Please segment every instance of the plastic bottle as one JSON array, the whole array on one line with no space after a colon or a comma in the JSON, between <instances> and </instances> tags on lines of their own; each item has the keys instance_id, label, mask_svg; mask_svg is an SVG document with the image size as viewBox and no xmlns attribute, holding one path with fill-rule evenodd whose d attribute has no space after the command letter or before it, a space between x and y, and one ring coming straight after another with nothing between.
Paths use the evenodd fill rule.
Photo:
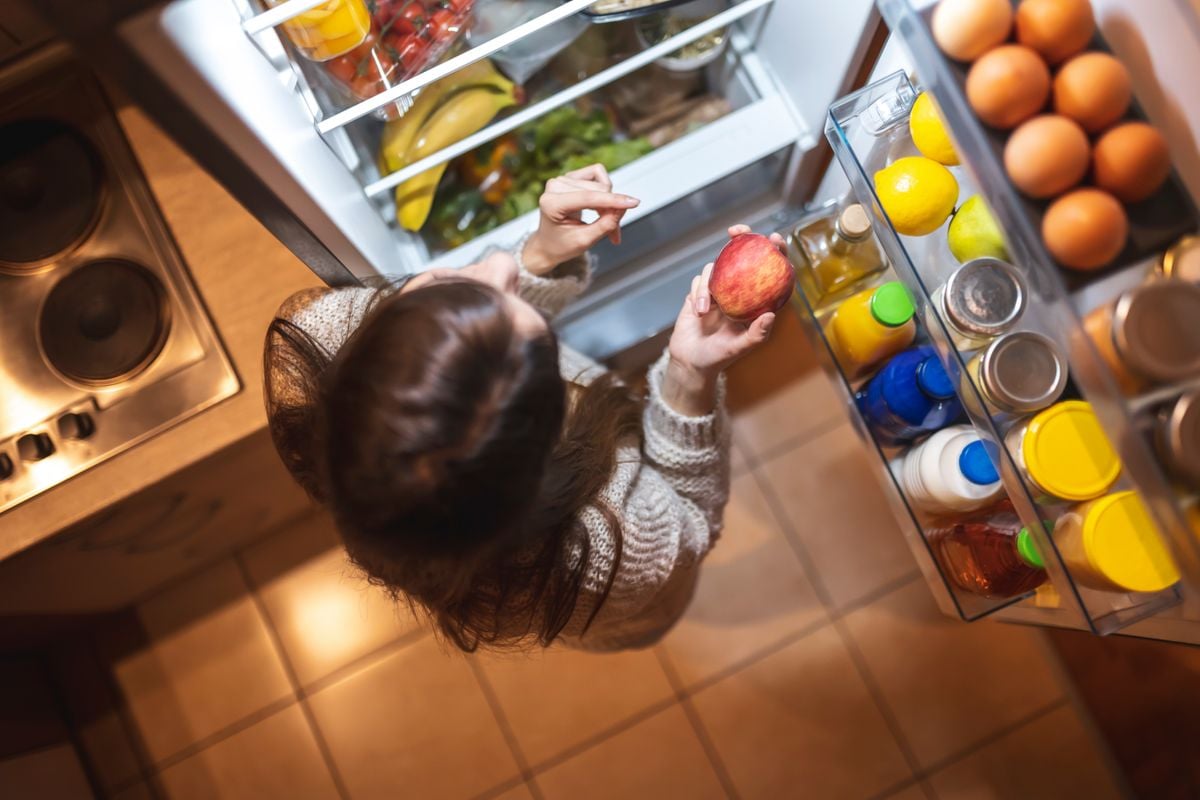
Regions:
<instances>
[{"instance_id":1,"label":"plastic bottle","mask_svg":"<svg viewBox=\"0 0 1200 800\"><path fill-rule=\"evenodd\" d=\"M947 578L961 589L980 596L1004 598L1022 595L1035 589L1047 580L1044 562L1028 528L1024 527L1008 499L996 506L955 521L947 526L931 530L928 535L934 554Z\"/></svg>"},{"instance_id":2,"label":"plastic bottle","mask_svg":"<svg viewBox=\"0 0 1200 800\"><path fill-rule=\"evenodd\" d=\"M1120 476L1121 464L1089 402L1070 400L1055 404L1009 431L1005 440L1017 465L1031 485L1043 494L1078 502L1090 500L1106 493Z\"/></svg>"},{"instance_id":3,"label":"plastic bottle","mask_svg":"<svg viewBox=\"0 0 1200 800\"><path fill-rule=\"evenodd\" d=\"M868 278L884 271L887 265L871 231L870 220L860 204L851 204L835 216L822 217L794 231L792 236L794 245L803 257L798 266L798 282L815 310L827 303L844 295Z\"/></svg>"},{"instance_id":4,"label":"plastic bottle","mask_svg":"<svg viewBox=\"0 0 1200 800\"><path fill-rule=\"evenodd\" d=\"M1179 573L1143 503L1135 491L1123 491L1108 495L1076 507L1059 519L1054 532L1055 543L1074 580L1095 589L1124 592L1152 592L1164 590L1179 581Z\"/></svg>"},{"instance_id":5,"label":"plastic bottle","mask_svg":"<svg viewBox=\"0 0 1200 800\"><path fill-rule=\"evenodd\" d=\"M947 374L933 346L920 346L901 352L886 363L876 376L858 393L856 399L865 420L879 441L888 445L906 443L958 421L964 412L955 392L954 383Z\"/></svg>"},{"instance_id":6,"label":"plastic bottle","mask_svg":"<svg viewBox=\"0 0 1200 800\"><path fill-rule=\"evenodd\" d=\"M971 426L959 425L942 429L893 462L892 470L905 496L913 506L934 514L972 511L990 503L1000 496L1003 490L999 474L988 447Z\"/></svg>"},{"instance_id":7,"label":"plastic bottle","mask_svg":"<svg viewBox=\"0 0 1200 800\"><path fill-rule=\"evenodd\" d=\"M901 282L891 281L851 296L836 309L828 322L827 331L829 342L844 372L853 379L911 344L917 333L913 319L915 309L911 295Z\"/></svg>"}]
</instances>

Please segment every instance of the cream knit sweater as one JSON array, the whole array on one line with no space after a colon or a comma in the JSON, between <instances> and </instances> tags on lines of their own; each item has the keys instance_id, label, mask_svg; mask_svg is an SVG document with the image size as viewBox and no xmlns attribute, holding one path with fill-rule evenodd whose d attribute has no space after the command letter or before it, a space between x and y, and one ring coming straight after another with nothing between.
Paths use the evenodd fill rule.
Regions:
<instances>
[{"instance_id":1,"label":"cream knit sweater","mask_svg":"<svg viewBox=\"0 0 1200 800\"><path fill-rule=\"evenodd\" d=\"M623 552L609 595L586 634L582 630L605 587L616 553L615 534L598 511L588 506L579 514L579 522L591 545L590 563L575 611L561 638L567 645L590 650L611 650L650 645L662 637L682 615L693 596L701 561L717 540L729 491L729 428L721 400L713 414L694 418L681 415L665 403L660 392L667 358L665 352L648 374L648 397L643 416L643 442L640 449L634 440L618 443L615 471L599 496L620 516ZM280 312L331 352L336 352L361 321L374 291L360 287L306 294L285 304ZM543 312L554 316L585 289L590 277L590 263L563 265L547 278L521 271L519 295ZM597 363L563 345L559 365L565 379L584 386L603 371Z\"/></svg>"}]
</instances>

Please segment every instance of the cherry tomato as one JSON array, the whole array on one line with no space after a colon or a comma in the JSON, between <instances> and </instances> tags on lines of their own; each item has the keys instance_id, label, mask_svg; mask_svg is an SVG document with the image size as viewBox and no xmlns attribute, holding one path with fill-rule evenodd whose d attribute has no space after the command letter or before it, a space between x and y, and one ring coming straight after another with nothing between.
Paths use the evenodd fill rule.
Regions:
<instances>
[{"instance_id":1,"label":"cherry tomato","mask_svg":"<svg viewBox=\"0 0 1200 800\"><path fill-rule=\"evenodd\" d=\"M434 13L430 20L430 26L433 32L435 39L440 40L451 38L456 31L456 15L450 10L443 9Z\"/></svg>"},{"instance_id":2,"label":"cherry tomato","mask_svg":"<svg viewBox=\"0 0 1200 800\"><path fill-rule=\"evenodd\" d=\"M323 63L329 73L342 82L348 85L350 81L354 78L356 67L356 60L351 55L347 54Z\"/></svg>"},{"instance_id":3,"label":"cherry tomato","mask_svg":"<svg viewBox=\"0 0 1200 800\"><path fill-rule=\"evenodd\" d=\"M385 38L384 45L393 61L401 66L401 71L406 75L415 71L423 65L423 54L425 47L424 42L416 36L409 35Z\"/></svg>"},{"instance_id":4,"label":"cherry tomato","mask_svg":"<svg viewBox=\"0 0 1200 800\"><path fill-rule=\"evenodd\" d=\"M408 0L408 3L403 8L401 12L401 16L410 21L413 27L417 32L421 32L425 27L428 21L428 12L419 0Z\"/></svg>"},{"instance_id":5,"label":"cherry tomato","mask_svg":"<svg viewBox=\"0 0 1200 800\"><path fill-rule=\"evenodd\" d=\"M451 10L457 14L459 14L469 9L473 0L439 0L439 7Z\"/></svg>"}]
</instances>

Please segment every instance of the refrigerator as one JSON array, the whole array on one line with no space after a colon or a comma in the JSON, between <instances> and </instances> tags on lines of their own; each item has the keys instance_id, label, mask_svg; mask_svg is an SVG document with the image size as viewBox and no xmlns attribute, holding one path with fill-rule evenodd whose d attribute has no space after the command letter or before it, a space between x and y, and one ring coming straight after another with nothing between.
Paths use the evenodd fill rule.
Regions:
<instances>
[{"instance_id":1,"label":"refrigerator","mask_svg":"<svg viewBox=\"0 0 1200 800\"><path fill-rule=\"evenodd\" d=\"M594 0L559 2L496 38L451 52L446 59L364 101L346 101L313 76L314 65L296 57L279 26L321 4L321 0L288 0L266 9L252 0L112 0L81 7L73 0L46 0L38 7L87 57L104 67L128 93L326 283L337 286L473 262L490 247L511 246L536 223L534 211L451 248L399 228L391 198L396 183L620 84L655 80L658 60L715 31L725 31L729 46L703 71L707 89L727 101L727 112L614 171L616 189L643 200L625 219L622 245L599 244L594 286L555 323L566 344L617 367L644 363L660 349L691 279L726 239L725 227L738 221L787 235L803 222L855 201L863 206L890 266L885 277L903 282L915 302L921 341L934 347L947 373L954 377L976 435L985 442L1010 501L1043 557L1047 578L1040 588L1009 598L966 592L935 553L937 532L946 522L918 509L889 465L902 451L876 440L854 400L865 380L842 371L825 335L831 308L816 308L798 291L793 299L866 447L876 455L877 474L933 594L945 613L968 624L983 619L1200 643L1200 531L1194 525L1195 492L1172 480L1145 431L1162 403L1200 386L1200 376L1138 396L1124 395L1083 332L1081 317L1146 278L1167 239L1196 229L1200 174L1195 138L1200 128L1200 98L1191 82L1200 71L1200 11L1195 0L1092 0L1099 34L1091 46L1114 50L1134 75L1135 107L1167 135L1175 168L1169 182L1175 216L1143 255L1095 280L1076 281L1056 267L1042 243L1027 206L1004 176L1002 144L972 115L965 100L962 68L942 57L930 33L931 0L743 0L717 3L665 39L540 94L463 140L389 176L376 164L382 112L445 76L530 38L573 25L584 32L607 24L586 15ZM873 186L873 173L912 150L906 118L921 91L937 99L962 162L952 169L962 193L981 193L1000 224L1013 262L1029 286L1025 325L1051 338L1068 357L1072 394L1091 403L1123 466L1115 489L1136 490L1181 577L1160 591L1130 592L1081 582L1058 547L1056 521L1071 510L1031 486L1004 437L1019 420L993 412L966 369L973 354L956 345L930 299L952 268L944 230L923 238L898 235ZM690 7L667 2L671 14Z\"/></svg>"}]
</instances>

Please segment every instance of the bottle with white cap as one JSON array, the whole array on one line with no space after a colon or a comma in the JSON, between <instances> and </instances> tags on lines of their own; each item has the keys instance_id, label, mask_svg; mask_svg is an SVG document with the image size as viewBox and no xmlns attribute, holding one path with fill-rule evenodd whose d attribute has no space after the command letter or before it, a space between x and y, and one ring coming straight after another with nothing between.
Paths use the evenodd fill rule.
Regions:
<instances>
[{"instance_id":1,"label":"bottle with white cap","mask_svg":"<svg viewBox=\"0 0 1200 800\"><path fill-rule=\"evenodd\" d=\"M892 471L908 501L915 507L936 514L973 511L990 503L1004 492L994 455L996 448L987 445L970 425L957 425L937 432L893 462Z\"/></svg>"}]
</instances>

